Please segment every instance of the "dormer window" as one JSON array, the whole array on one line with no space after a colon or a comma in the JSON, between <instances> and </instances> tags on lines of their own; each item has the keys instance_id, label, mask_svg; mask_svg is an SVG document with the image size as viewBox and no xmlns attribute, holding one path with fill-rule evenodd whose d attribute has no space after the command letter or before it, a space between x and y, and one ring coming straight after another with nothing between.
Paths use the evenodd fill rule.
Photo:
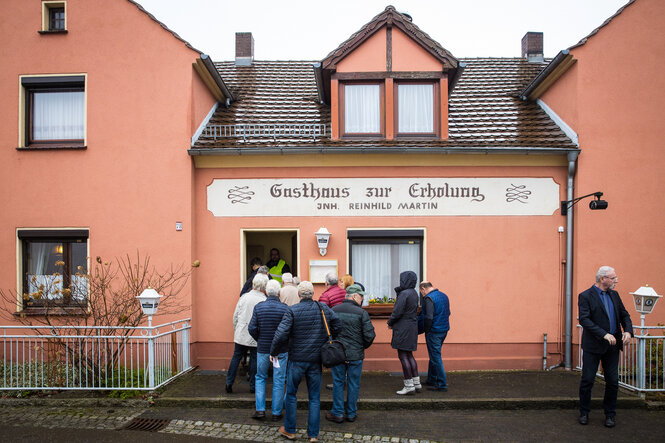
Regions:
<instances>
[{"instance_id":1,"label":"dormer window","mask_svg":"<svg viewBox=\"0 0 665 443\"><path fill-rule=\"evenodd\" d=\"M365 136L369 135L380 136L384 133L383 100L383 84L375 83L348 83L343 85L341 101L342 101L343 117L340 119L343 123L343 134L346 136L363 135Z\"/></svg>"},{"instance_id":2,"label":"dormer window","mask_svg":"<svg viewBox=\"0 0 665 443\"><path fill-rule=\"evenodd\" d=\"M58 1L42 1L42 28L40 33L67 33L66 12L66 2Z\"/></svg>"},{"instance_id":3,"label":"dormer window","mask_svg":"<svg viewBox=\"0 0 665 443\"><path fill-rule=\"evenodd\" d=\"M438 134L437 122L438 120L438 101L436 100L438 89L436 83L408 83L396 82L396 108L397 112L396 127L396 132L398 136L402 135L409 136L433 136Z\"/></svg>"},{"instance_id":4,"label":"dormer window","mask_svg":"<svg viewBox=\"0 0 665 443\"><path fill-rule=\"evenodd\" d=\"M417 27L408 15L397 12L393 6L388 7L354 34L318 64L314 65L320 101L331 104L331 135L333 140L358 137L383 138L387 141L410 138L448 139L448 98L463 70L464 66L449 52Z\"/></svg>"}]
</instances>

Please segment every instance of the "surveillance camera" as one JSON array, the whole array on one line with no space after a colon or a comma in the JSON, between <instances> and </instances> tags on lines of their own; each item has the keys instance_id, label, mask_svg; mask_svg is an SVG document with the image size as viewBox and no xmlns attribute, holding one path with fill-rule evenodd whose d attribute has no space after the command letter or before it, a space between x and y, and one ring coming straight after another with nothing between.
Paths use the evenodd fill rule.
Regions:
<instances>
[{"instance_id":1,"label":"surveillance camera","mask_svg":"<svg viewBox=\"0 0 665 443\"><path fill-rule=\"evenodd\" d=\"M597 199L599 200L594 200L589 203L589 208L592 210L603 210L607 209L608 205L608 201Z\"/></svg>"}]
</instances>

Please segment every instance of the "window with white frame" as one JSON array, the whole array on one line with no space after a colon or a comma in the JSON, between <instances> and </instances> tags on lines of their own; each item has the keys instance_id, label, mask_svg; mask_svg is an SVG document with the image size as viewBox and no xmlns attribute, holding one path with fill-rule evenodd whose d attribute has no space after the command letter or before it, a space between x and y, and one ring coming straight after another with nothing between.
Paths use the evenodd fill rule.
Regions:
<instances>
[{"instance_id":1,"label":"window with white frame","mask_svg":"<svg viewBox=\"0 0 665 443\"><path fill-rule=\"evenodd\" d=\"M68 146L84 144L85 132L85 77L81 75L70 75L72 76L22 77L21 82L25 107L25 146L55 145L59 144Z\"/></svg>"},{"instance_id":2,"label":"window with white frame","mask_svg":"<svg viewBox=\"0 0 665 443\"><path fill-rule=\"evenodd\" d=\"M56 1L42 1L42 27L41 32L43 33L66 32L66 2Z\"/></svg>"},{"instance_id":3,"label":"window with white frame","mask_svg":"<svg viewBox=\"0 0 665 443\"><path fill-rule=\"evenodd\" d=\"M343 132L347 135L379 135L383 133L383 114L382 107L383 85L378 84L345 84L343 88L343 116L344 127Z\"/></svg>"},{"instance_id":4,"label":"window with white frame","mask_svg":"<svg viewBox=\"0 0 665 443\"><path fill-rule=\"evenodd\" d=\"M434 83L397 83L397 133L414 135L419 134L423 135L436 133L436 128L435 95L436 89Z\"/></svg>"},{"instance_id":5,"label":"window with white frame","mask_svg":"<svg viewBox=\"0 0 665 443\"><path fill-rule=\"evenodd\" d=\"M88 292L87 270L88 252L88 230L42 230L24 229L17 232L20 246L22 277L22 287L19 293L22 295L24 308L47 306L80 306L86 303Z\"/></svg>"},{"instance_id":6,"label":"window with white frame","mask_svg":"<svg viewBox=\"0 0 665 443\"><path fill-rule=\"evenodd\" d=\"M373 298L396 298L394 288L399 286L399 276L402 271L414 271L419 282L423 273L422 267L423 261L423 230L349 230L347 234L349 241L349 257L351 274L355 281L362 283L365 288L365 305Z\"/></svg>"}]
</instances>

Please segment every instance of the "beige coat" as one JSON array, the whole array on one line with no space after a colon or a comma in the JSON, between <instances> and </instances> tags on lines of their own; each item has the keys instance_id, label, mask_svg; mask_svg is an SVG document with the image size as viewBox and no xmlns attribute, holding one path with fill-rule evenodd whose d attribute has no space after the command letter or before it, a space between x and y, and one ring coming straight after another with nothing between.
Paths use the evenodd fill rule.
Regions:
<instances>
[{"instance_id":1,"label":"beige coat","mask_svg":"<svg viewBox=\"0 0 665 443\"><path fill-rule=\"evenodd\" d=\"M233 316L234 336L234 342L245 346L256 347L257 343L251 336L248 331L248 326L253 314L254 306L259 303L266 300L266 295L261 292L252 289L251 291L242 295L238 302Z\"/></svg>"},{"instance_id":2,"label":"beige coat","mask_svg":"<svg viewBox=\"0 0 665 443\"><path fill-rule=\"evenodd\" d=\"M298 291L296 286L290 284L286 284L280 291L279 296L281 302L286 304L287 306L291 306L300 302L300 298L298 294Z\"/></svg>"}]
</instances>

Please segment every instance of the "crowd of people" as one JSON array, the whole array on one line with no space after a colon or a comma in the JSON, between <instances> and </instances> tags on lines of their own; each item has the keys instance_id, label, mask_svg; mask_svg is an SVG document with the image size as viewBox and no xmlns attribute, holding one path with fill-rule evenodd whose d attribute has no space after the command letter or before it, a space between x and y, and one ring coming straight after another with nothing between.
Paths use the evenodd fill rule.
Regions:
<instances>
[{"instance_id":1,"label":"crowd of people","mask_svg":"<svg viewBox=\"0 0 665 443\"><path fill-rule=\"evenodd\" d=\"M333 272L326 274L325 289L317 301L313 299L314 287L310 281L298 282L276 249L271 249L271 261L264 266L258 257L250 262L252 271L242 290L233 317L235 347L227 373L226 392L231 394L240 363L249 354L249 374L250 392L255 393L255 410L251 418L266 420L266 384L272 370L271 421L284 421L278 432L289 440L295 439L296 425L297 392L304 378L308 393L308 407L307 434L311 442L318 441L320 414L320 394L322 375L321 346L328 341L328 328L332 337L344 345L346 361L331 368L333 397L333 408L324 416L327 420L338 423L355 421L358 417L357 408L365 349L371 346L376 336L369 314L362 306L365 295L364 287L349 274L340 278ZM426 281L419 284L420 296L416 290L417 276L412 270L400 273L400 285L395 290L397 294L393 311L387 323L393 333L391 345L397 351L404 375L404 387L395 393L399 395L414 394L422 389L416 361L413 354L417 347L418 334L424 333L430 358L426 383L432 391L447 391L447 382L441 355L441 348L449 329L449 298Z\"/></svg>"}]
</instances>

